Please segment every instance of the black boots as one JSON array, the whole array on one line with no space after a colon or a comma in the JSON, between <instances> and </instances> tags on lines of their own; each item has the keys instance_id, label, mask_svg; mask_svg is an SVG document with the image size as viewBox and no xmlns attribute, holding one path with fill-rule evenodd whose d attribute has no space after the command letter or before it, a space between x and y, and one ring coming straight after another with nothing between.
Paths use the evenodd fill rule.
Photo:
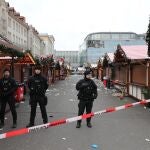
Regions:
<instances>
[{"instance_id":1,"label":"black boots","mask_svg":"<svg viewBox=\"0 0 150 150\"><path fill-rule=\"evenodd\" d=\"M16 128L17 127L17 123L15 123L17 122L13 123L12 128Z\"/></svg>"},{"instance_id":2,"label":"black boots","mask_svg":"<svg viewBox=\"0 0 150 150\"><path fill-rule=\"evenodd\" d=\"M92 128L92 126L91 122L87 122L87 127Z\"/></svg>"},{"instance_id":3,"label":"black boots","mask_svg":"<svg viewBox=\"0 0 150 150\"><path fill-rule=\"evenodd\" d=\"M3 128L4 127L4 123L0 123L0 128Z\"/></svg>"},{"instance_id":4,"label":"black boots","mask_svg":"<svg viewBox=\"0 0 150 150\"><path fill-rule=\"evenodd\" d=\"M35 125L30 123L26 126L26 128L33 127Z\"/></svg>"},{"instance_id":5,"label":"black boots","mask_svg":"<svg viewBox=\"0 0 150 150\"><path fill-rule=\"evenodd\" d=\"M91 122L87 122L87 126L88 128L92 128L92 126ZM80 128L81 126L81 122L77 122L76 128Z\"/></svg>"},{"instance_id":6,"label":"black boots","mask_svg":"<svg viewBox=\"0 0 150 150\"><path fill-rule=\"evenodd\" d=\"M76 128L80 128L81 126L81 122L77 122Z\"/></svg>"},{"instance_id":7,"label":"black boots","mask_svg":"<svg viewBox=\"0 0 150 150\"><path fill-rule=\"evenodd\" d=\"M16 128L17 127L17 123L16 122L14 123L13 124L11 128ZM4 123L0 123L0 128L3 128L4 127Z\"/></svg>"}]
</instances>

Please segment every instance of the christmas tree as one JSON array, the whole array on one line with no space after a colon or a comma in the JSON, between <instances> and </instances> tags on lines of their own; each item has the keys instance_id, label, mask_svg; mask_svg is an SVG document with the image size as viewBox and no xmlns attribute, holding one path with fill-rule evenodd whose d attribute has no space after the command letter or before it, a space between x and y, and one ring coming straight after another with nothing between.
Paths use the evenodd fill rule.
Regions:
<instances>
[{"instance_id":1,"label":"christmas tree","mask_svg":"<svg viewBox=\"0 0 150 150\"><path fill-rule=\"evenodd\" d=\"M149 22L148 29L146 35L146 42L148 46L148 55L150 58L150 19L149 17Z\"/></svg>"}]
</instances>

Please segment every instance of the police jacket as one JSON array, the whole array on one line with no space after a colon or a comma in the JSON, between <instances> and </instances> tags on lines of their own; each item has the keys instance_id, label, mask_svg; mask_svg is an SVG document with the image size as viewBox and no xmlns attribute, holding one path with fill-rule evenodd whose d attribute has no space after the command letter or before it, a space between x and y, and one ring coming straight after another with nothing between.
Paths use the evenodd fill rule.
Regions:
<instances>
[{"instance_id":1,"label":"police jacket","mask_svg":"<svg viewBox=\"0 0 150 150\"><path fill-rule=\"evenodd\" d=\"M11 77L7 78L3 77L4 78L0 79L0 96L3 97L13 96L14 93L17 88L17 86L16 81L12 78Z\"/></svg>"},{"instance_id":2,"label":"police jacket","mask_svg":"<svg viewBox=\"0 0 150 150\"><path fill-rule=\"evenodd\" d=\"M46 92L46 91L48 88L47 79L40 74L38 75L35 74L35 75L30 78L29 78L28 82L28 86L30 91L30 97L31 95L44 96Z\"/></svg>"},{"instance_id":3,"label":"police jacket","mask_svg":"<svg viewBox=\"0 0 150 150\"><path fill-rule=\"evenodd\" d=\"M76 89L79 91L78 96L77 94L79 100L88 101L92 101L97 98L97 86L94 82L94 81L90 79L85 78L81 80L76 84Z\"/></svg>"}]
</instances>

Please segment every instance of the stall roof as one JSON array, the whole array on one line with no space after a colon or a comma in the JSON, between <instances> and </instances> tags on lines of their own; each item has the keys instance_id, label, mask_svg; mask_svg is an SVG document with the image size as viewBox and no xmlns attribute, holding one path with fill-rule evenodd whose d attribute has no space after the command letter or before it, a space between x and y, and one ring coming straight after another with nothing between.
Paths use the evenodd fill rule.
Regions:
<instances>
[{"instance_id":1,"label":"stall roof","mask_svg":"<svg viewBox=\"0 0 150 150\"><path fill-rule=\"evenodd\" d=\"M33 64L34 66L35 63L34 59L32 57L29 53L26 53L24 57L20 58L15 64Z\"/></svg>"},{"instance_id":2,"label":"stall roof","mask_svg":"<svg viewBox=\"0 0 150 150\"><path fill-rule=\"evenodd\" d=\"M15 59L15 64L21 64L19 65L26 64L33 64L34 66L35 62L34 59L32 57L29 53L26 53L25 56L19 59L17 57L13 58ZM10 64L12 59L12 57L7 56L5 57L0 57L0 63L6 64Z\"/></svg>"},{"instance_id":3,"label":"stall roof","mask_svg":"<svg viewBox=\"0 0 150 150\"><path fill-rule=\"evenodd\" d=\"M144 59L149 58L147 54L148 48L148 46L146 45L138 45L134 46L121 46L121 48L124 52L126 56L127 59Z\"/></svg>"}]
</instances>

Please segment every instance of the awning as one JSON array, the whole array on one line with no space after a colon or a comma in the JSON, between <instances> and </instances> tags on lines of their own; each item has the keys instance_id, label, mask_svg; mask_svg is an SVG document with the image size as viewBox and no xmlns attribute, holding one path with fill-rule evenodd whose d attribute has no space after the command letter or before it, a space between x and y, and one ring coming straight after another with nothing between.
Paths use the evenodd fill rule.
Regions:
<instances>
[{"instance_id":1,"label":"awning","mask_svg":"<svg viewBox=\"0 0 150 150\"><path fill-rule=\"evenodd\" d=\"M14 64L23 65L27 64L34 65L36 64L34 60L30 54L28 53L26 54L25 55L25 56L19 59L16 57L15 56L14 61L15 59ZM5 57L0 57L0 64L11 64L12 58L12 57L7 56Z\"/></svg>"},{"instance_id":2,"label":"awning","mask_svg":"<svg viewBox=\"0 0 150 150\"><path fill-rule=\"evenodd\" d=\"M36 64L32 56L28 53L26 53L24 57L20 58L15 64L26 64L35 65Z\"/></svg>"}]
</instances>

